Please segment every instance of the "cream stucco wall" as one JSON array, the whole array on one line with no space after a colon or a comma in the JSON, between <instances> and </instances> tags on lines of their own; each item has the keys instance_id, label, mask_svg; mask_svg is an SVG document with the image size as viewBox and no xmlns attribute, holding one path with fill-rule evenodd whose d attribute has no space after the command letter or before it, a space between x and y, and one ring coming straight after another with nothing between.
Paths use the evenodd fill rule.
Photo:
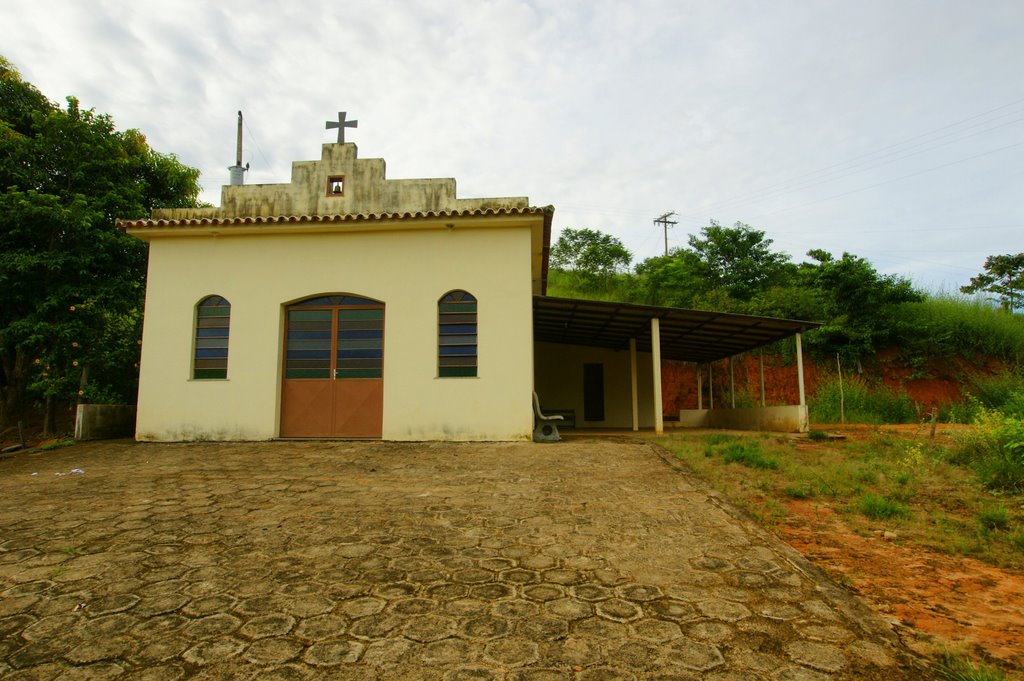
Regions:
<instances>
[{"instance_id":1,"label":"cream stucco wall","mask_svg":"<svg viewBox=\"0 0 1024 681\"><path fill-rule=\"evenodd\" d=\"M584 346L537 342L535 346L535 387L544 409L575 409L577 428L632 428L632 408L630 366L630 354L628 350L617 351ZM601 421L584 421L583 378L583 365L588 363L602 363L604 367L605 420ZM639 427L650 428L654 427L652 357L650 353L637 353Z\"/></svg>"},{"instance_id":2,"label":"cream stucco wall","mask_svg":"<svg viewBox=\"0 0 1024 681\"><path fill-rule=\"evenodd\" d=\"M487 218L460 218L451 227L404 229L399 225L382 225L380 232L288 233L170 236L151 239L136 438L143 440L260 440L278 436L284 305L310 296L345 292L385 302L385 329L383 438L394 440L513 440L530 438L533 423L530 397L533 381L531 223L488 227ZM457 288L471 292L479 301L479 377L437 379L437 299ZM195 304L213 294L224 296L232 305L227 380L190 380Z\"/></svg>"}]
</instances>

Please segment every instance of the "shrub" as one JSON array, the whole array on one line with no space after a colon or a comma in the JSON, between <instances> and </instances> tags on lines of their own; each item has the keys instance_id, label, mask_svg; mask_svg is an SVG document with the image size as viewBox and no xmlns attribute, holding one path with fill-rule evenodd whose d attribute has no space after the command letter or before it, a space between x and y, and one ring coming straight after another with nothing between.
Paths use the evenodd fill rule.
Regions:
<instances>
[{"instance_id":1,"label":"shrub","mask_svg":"<svg viewBox=\"0 0 1024 681\"><path fill-rule=\"evenodd\" d=\"M1024 492L1024 421L983 408L977 419L977 425L972 429L957 433L955 437L957 445L953 457L954 461L971 467L986 488L1017 493Z\"/></svg>"},{"instance_id":2,"label":"shrub","mask_svg":"<svg viewBox=\"0 0 1024 681\"><path fill-rule=\"evenodd\" d=\"M909 508L893 500L871 493L867 493L860 496L856 503L857 510L867 517L876 520L886 520L896 518L904 518L909 516L910 512Z\"/></svg>"}]
</instances>

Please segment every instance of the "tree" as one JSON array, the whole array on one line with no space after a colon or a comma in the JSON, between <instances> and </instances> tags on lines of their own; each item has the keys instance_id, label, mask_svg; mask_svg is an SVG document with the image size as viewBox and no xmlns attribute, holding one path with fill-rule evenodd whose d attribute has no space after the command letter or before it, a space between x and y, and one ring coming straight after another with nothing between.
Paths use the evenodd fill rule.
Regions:
<instances>
[{"instance_id":1,"label":"tree","mask_svg":"<svg viewBox=\"0 0 1024 681\"><path fill-rule=\"evenodd\" d=\"M840 260L822 249L814 249L807 253L816 263L806 263L800 268L804 285L819 291L824 303L825 325L815 332L813 340L829 355L840 351L853 359L870 354L894 341L897 327L897 306L902 303L921 301L923 297L906 278L890 275L880 275L866 259L844 252Z\"/></svg>"},{"instance_id":2,"label":"tree","mask_svg":"<svg viewBox=\"0 0 1024 681\"><path fill-rule=\"evenodd\" d=\"M615 274L628 268L632 260L632 255L619 239L596 230L565 228L551 250L549 263L552 267L573 273L581 285L593 287L606 287Z\"/></svg>"},{"instance_id":3,"label":"tree","mask_svg":"<svg viewBox=\"0 0 1024 681\"><path fill-rule=\"evenodd\" d=\"M175 157L154 152L138 130L117 131L110 116L82 110L77 100L69 96L66 108L59 108L23 79L7 60L0 57L0 299L0 394L0 422L19 413L30 395L45 400L49 424L56 401L76 398L133 400L141 312L145 295L146 245L116 229L114 219L146 217L153 208L197 205L198 171L180 164Z\"/></svg>"},{"instance_id":4,"label":"tree","mask_svg":"<svg viewBox=\"0 0 1024 681\"><path fill-rule=\"evenodd\" d=\"M712 221L710 226L702 228L700 236L694 235L689 236L689 245L703 265L708 287L724 287L732 298L742 301L748 301L758 292L778 281L784 274L790 258L784 253L771 251L772 239L765 239L765 233L740 222L729 228Z\"/></svg>"},{"instance_id":5,"label":"tree","mask_svg":"<svg viewBox=\"0 0 1024 681\"><path fill-rule=\"evenodd\" d=\"M996 294L998 300L1003 309L1011 313L1016 309L1024 307L1024 298L1021 294L1024 289L1024 253L988 256L983 264L985 272L971 278L971 284L960 288L962 293L973 293L984 292Z\"/></svg>"}]
</instances>

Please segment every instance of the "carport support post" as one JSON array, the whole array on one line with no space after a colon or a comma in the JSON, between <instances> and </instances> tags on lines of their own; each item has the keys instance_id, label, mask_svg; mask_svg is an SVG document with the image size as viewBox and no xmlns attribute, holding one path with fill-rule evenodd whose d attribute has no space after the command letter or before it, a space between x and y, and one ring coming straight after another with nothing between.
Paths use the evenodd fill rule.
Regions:
<instances>
[{"instance_id":1,"label":"carport support post","mask_svg":"<svg viewBox=\"0 0 1024 681\"><path fill-rule=\"evenodd\" d=\"M806 408L803 359L802 354L802 344L801 333L795 333L796 345L796 353L799 388L799 407Z\"/></svg>"},{"instance_id":2,"label":"carport support post","mask_svg":"<svg viewBox=\"0 0 1024 681\"><path fill-rule=\"evenodd\" d=\"M651 331L653 375L654 403L655 429L656 434L663 434L664 430L662 400L661 352L660 341L660 320L656 317L651 317Z\"/></svg>"},{"instance_id":3,"label":"carport support post","mask_svg":"<svg viewBox=\"0 0 1024 681\"><path fill-rule=\"evenodd\" d=\"M703 397L702 393L703 391L703 387L702 368L700 363L697 363L697 409L702 411L703 407Z\"/></svg>"},{"instance_id":4,"label":"carport support post","mask_svg":"<svg viewBox=\"0 0 1024 681\"><path fill-rule=\"evenodd\" d=\"M763 347L759 353L760 384L761 394L761 407L766 407L765 390L764 365L763 358Z\"/></svg>"},{"instance_id":5,"label":"carport support post","mask_svg":"<svg viewBox=\"0 0 1024 681\"><path fill-rule=\"evenodd\" d=\"M730 388L731 408L735 410L735 398L734 375L734 363L733 358L731 355L729 358L730 384Z\"/></svg>"},{"instance_id":6,"label":"carport support post","mask_svg":"<svg viewBox=\"0 0 1024 681\"><path fill-rule=\"evenodd\" d=\"M638 396L637 365L636 338L630 338L629 346L630 352L631 388L632 406L632 429L635 433L639 429Z\"/></svg>"}]
</instances>

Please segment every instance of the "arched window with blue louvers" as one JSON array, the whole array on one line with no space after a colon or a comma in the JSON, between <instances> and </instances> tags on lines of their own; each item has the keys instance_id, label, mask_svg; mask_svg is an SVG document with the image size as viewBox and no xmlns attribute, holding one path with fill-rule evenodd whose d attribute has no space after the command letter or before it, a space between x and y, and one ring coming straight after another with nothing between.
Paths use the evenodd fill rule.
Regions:
<instances>
[{"instance_id":1,"label":"arched window with blue louvers","mask_svg":"<svg viewBox=\"0 0 1024 681\"><path fill-rule=\"evenodd\" d=\"M192 379L227 379L227 372L231 307L229 302L221 296L214 295L204 298L196 307L196 317L192 374Z\"/></svg>"},{"instance_id":2,"label":"arched window with blue louvers","mask_svg":"<svg viewBox=\"0 0 1024 681\"><path fill-rule=\"evenodd\" d=\"M478 376L477 311L477 298L463 290L456 290L443 295L439 303L438 377L474 377Z\"/></svg>"}]
</instances>

